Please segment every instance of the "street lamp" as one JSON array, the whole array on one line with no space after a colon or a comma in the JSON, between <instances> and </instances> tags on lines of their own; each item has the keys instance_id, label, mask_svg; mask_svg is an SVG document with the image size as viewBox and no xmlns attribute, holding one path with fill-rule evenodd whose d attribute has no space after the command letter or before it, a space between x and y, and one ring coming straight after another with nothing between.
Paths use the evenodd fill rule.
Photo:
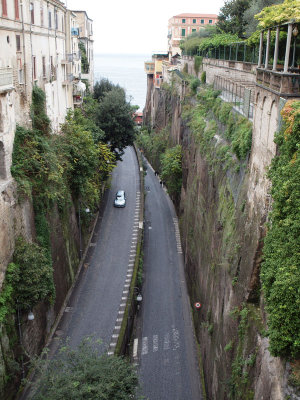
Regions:
<instances>
[{"instance_id":1,"label":"street lamp","mask_svg":"<svg viewBox=\"0 0 300 400\"><path fill-rule=\"evenodd\" d=\"M292 67L295 68L296 68L295 62L296 60L295 61L296 49L296 39L299 32L298 29L297 25L295 24L293 29L292 31L293 37L294 35L293 51Z\"/></svg>"},{"instance_id":2,"label":"street lamp","mask_svg":"<svg viewBox=\"0 0 300 400\"><path fill-rule=\"evenodd\" d=\"M78 215L79 223L79 239L80 255L80 261L82 257L83 248L82 250L82 240L81 223L81 216L80 212L81 202L79 199ZM89 208L86 205L84 210L85 212L85 213L89 214L91 212Z\"/></svg>"}]
</instances>

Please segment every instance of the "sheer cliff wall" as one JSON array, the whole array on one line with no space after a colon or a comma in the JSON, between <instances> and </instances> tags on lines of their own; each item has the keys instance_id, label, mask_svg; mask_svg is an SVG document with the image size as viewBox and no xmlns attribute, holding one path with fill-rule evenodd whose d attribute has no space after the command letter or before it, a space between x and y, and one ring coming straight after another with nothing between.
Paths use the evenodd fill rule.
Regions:
<instances>
[{"instance_id":1,"label":"sheer cliff wall","mask_svg":"<svg viewBox=\"0 0 300 400\"><path fill-rule=\"evenodd\" d=\"M222 139L226 127L218 121L218 133L213 140L215 144L213 151L203 152L182 115L184 97L163 88L159 90L152 87L148 93L145 115L145 119L152 128L159 130L168 126L172 144L182 144L183 154L182 160L183 180L180 206L178 211L185 259L185 268L197 339L200 345L207 399L267 399L278 400L290 395L292 399L296 399L287 383L289 365L280 359L272 357L268 350L268 340L265 336L266 320L263 298L260 291L260 267L265 229L265 224L270 209L269 182L266 176L266 170L276 152L276 147L273 141L279 120L280 102L278 97L258 87L255 94L255 105L251 151L246 160L233 167L225 168L224 163L219 157L217 149ZM201 310L195 310L192 305L199 301L202 305ZM189 101L193 108L193 100Z\"/></svg>"}]
</instances>

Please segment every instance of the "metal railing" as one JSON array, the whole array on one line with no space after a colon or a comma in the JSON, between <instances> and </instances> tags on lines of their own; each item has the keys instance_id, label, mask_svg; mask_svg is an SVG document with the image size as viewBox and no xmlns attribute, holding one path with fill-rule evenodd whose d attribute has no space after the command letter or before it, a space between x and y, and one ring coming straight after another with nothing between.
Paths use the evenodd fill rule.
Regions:
<instances>
[{"instance_id":1,"label":"metal railing","mask_svg":"<svg viewBox=\"0 0 300 400\"><path fill-rule=\"evenodd\" d=\"M7 67L5 68L0 68L0 87L7 86L12 86L13 84L13 69L11 68L7 68Z\"/></svg>"},{"instance_id":2,"label":"metal railing","mask_svg":"<svg viewBox=\"0 0 300 400\"><path fill-rule=\"evenodd\" d=\"M207 58L218 59L222 60L235 61L247 62L257 64L258 58L259 50L257 46L250 46L243 42L236 42L238 43L233 43L229 45L221 45L217 47L204 50L200 51L186 52L183 51L182 55L185 56L191 57L196 55L201 56Z\"/></svg>"},{"instance_id":3,"label":"metal railing","mask_svg":"<svg viewBox=\"0 0 300 400\"><path fill-rule=\"evenodd\" d=\"M254 91L249 84L247 88L247 84L243 84L229 79L221 76L215 76L214 83L214 89L221 91L220 97L225 101L231 103L236 111L248 118L252 120L253 119L254 99Z\"/></svg>"}]
</instances>

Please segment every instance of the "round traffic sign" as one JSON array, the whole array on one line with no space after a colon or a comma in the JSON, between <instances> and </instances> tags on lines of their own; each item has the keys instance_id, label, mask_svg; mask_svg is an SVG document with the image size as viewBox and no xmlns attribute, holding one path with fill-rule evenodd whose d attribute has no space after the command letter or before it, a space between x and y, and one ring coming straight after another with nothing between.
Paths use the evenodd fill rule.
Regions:
<instances>
[{"instance_id":1,"label":"round traffic sign","mask_svg":"<svg viewBox=\"0 0 300 400\"><path fill-rule=\"evenodd\" d=\"M193 305L195 305L195 308L200 309L201 307L201 303L197 302Z\"/></svg>"}]
</instances>

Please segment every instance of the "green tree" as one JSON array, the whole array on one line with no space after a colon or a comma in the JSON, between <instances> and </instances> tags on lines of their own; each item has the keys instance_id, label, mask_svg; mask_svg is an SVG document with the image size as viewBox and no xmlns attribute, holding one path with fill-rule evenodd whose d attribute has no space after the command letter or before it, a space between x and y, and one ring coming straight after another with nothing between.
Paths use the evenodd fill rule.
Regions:
<instances>
[{"instance_id":1,"label":"green tree","mask_svg":"<svg viewBox=\"0 0 300 400\"><path fill-rule=\"evenodd\" d=\"M99 81L98 80L94 86L93 96L95 100L96 99L100 102L104 97L106 93L114 89L115 88L120 88L120 86L118 85L114 85L112 82L105 78L104 78Z\"/></svg>"},{"instance_id":2,"label":"green tree","mask_svg":"<svg viewBox=\"0 0 300 400\"><path fill-rule=\"evenodd\" d=\"M283 2L283 0L252 0L248 9L244 12L245 30L246 36L248 37L252 34L257 30L258 22L256 18L255 19L255 15L259 13L266 7L273 6L271 5L279 4Z\"/></svg>"},{"instance_id":3,"label":"green tree","mask_svg":"<svg viewBox=\"0 0 300 400\"><path fill-rule=\"evenodd\" d=\"M170 196L176 201L179 197L181 192L182 180L182 150L180 145L167 149L165 153L161 157L162 170L161 175L162 180L166 183Z\"/></svg>"},{"instance_id":4,"label":"green tree","mask_svg":"<svg viewBox=\"0 0 300 400\"><path fill-rule=\"evenodd\" d=\"M136 391L138 384L138 380L135 367L123 358L114 356L98 355L96 349L98 344L86 338L77 349L71 349L68 345L61 348L57 357L49 361L40 361L39 366L41 373L40 378L35 384L35 392L31 397L32 400L94 400L120 400L137 399Z\"/></svg>"},{"instance_id":5,"label":"green tree","mask_svg":"<svg viewBox=\"0 0 300 400\"><path fill-rule=\"evenodd\" d=\"M86 49L84 43L80 42L79 42L78 46L80 50L81 54L81 72L84 73L89 73L89 69L90 67L87 56L86 51Z\"/></svg>"},{"instance_id":6,"label":"green tree","mask_svg":"<svg viewBox=\"0 0 300 400\"><path fill-rule=\"evenodd\" d=\"M96 120L98 126L104 133L104 141L109 144L111 150L115 152L117 159L121 159L125 147L132 145L135 139L136 132L133 117L134 108L126 101L126 97L124 89L116 87L107 92L100 103L97 111Z\"/></svg>"},{"instance_id":7,"label":"green tree","mask_svg":"<svg viewBox=\"0 0 300 400\"><path fill-rule=\"evenodd\" d=\"M261 269L261 276L268 315L268 331L270 339L270 350L273 355L279 356L299 358L300 352L300 291L300 203L300 101L287 101L282 113L284 124L283 129L277 134L275 141L278 146L278 154L272 161L269 174L272 184L271 192L273 200L270 221L263 250L264 254L264 259Z\"/></svg>"},{"instance_id":8,"label":"green tree","mask_svg":"<svg viewBox=\"0 0 300 400\"><path fill-rule=\"evenodd\" d=\"M245 37L246 22L244 15L245 11L249 8L251 0L227 0L224 5L221 9L218 17L217 28L222 32L236 34L241 38Z\"/></svg>"}]
</instances>

